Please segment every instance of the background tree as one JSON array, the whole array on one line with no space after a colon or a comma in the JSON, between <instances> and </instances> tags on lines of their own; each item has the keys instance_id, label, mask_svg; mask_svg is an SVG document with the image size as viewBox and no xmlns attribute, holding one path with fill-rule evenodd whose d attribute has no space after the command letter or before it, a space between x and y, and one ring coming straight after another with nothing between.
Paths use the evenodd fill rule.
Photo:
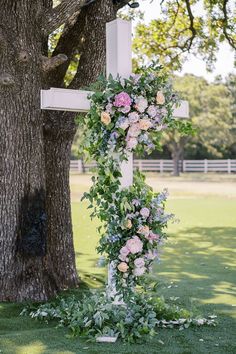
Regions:
<instances>
[{"instance_id":1,"label":"background tree","mask_svg":"<svg viewBox=\"0 0 236 354\"><path fill-rule=\"evenodd\" d=\"M234 51L236 47L236 28L235 5L233 1L229 0L218 0L214 1L208 0L202 2L198 0L174 0L172 1L162 1L161 6L162 11L160 17L151 21L149 25L140 22L136 29L134 42L135 60L135 65L158 59L168 72L173 72L181 69L184 62L190 53L203 58L209 71L213 68L214 63L221 42L227 42ZM191 82L191 75L182 80L177 78L176 88L182 93L182 96L190 102L190 110L191 118L200 130L196 137L199 138L194 147L201 146L207 152L219 157L224 149L228 137L231 133L227 134L227 128L229 128L230 114L228 110L228 100L225 87L218 85L209 86L204 79L197 79L193 77L193 82ZM166 137L166 142L173 158L174 166L174 175L179 175L179 160L183 158L183 152L186 145L192 138L181 136L177 133L171 132ZM224 111L224 106L219 106L218 101L214 100L215 93L223 105L221 94L227 102ZM185 90L184 84L187 84L189 91ZM205 93L205 101L202 96L203 90ZM221 125L217 120L221 116ZM202 104L204 109L200 112ZM220 148L217 144L222 144Z\"/></svg>"},{"instance_id":2,"label":"background tree","mask_svg":"<svg viewBox=\"0 0 236 354\"><path fill-rule=\"evenodd\" d=\"M235 4L234 0L207 0L203 2L199 0L171 0L171 1L161 1L161 13L159 18L151 21L149 25L140 22L136 29L134 44L134 49L137 63L149 61L152 59L159 59L166 69L171 71L181 69L183 62L187 59L189 52L202 57L206 63L208 69L212 69L220 43L227 42L234 51L236 48L236 27Z\"/></svg>"},{"instance_id":3,"label":"background tree","mask_svg":"<svg viewBox=\"0 0 236 354\"><path fill-rule=\"evenodd\" d=\"M234 141L234 122L231 108L232 96L229 90L222 82L218 83L209 83L203 78L192 75L186 75L183 77L175 77L174 82L174 86L183 98L189 100L190 112L190 120L195 128L196 132L194 137L188 136L182 136L174 132L168 132L165 136L163 144L166 144L171 153L174 164L173 175L179 175L179 161L183 158L186 145L192 150L197 150L199 146L207 153L211 156L218 157L222 157L224 153Z\"/></svg>"}]
</instances>

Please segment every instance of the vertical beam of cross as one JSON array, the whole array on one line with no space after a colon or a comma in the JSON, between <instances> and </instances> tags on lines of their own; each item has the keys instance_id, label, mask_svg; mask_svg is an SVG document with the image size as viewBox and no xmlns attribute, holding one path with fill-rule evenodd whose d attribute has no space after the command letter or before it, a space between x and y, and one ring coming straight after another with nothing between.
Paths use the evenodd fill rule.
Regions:
<instances>
[{"instance_id":1,"label":"vertical beam of cross","mask_svg":"<svg viewBox=\"0 0 236 354\"><path fill-rule=\"evenodd\" d=\"M132 37L131 22L120 19L117 19L113 21L106 24L106 62L107 76L112 75L115 79L118 75L123 78L127 78L131 75L132 71ZM128 152L128 161L123 161L120 166L122 176L120 179L121 184L121 188L125 188L131 186L133 183L133 154ZM112 261L109 265L108 276L108 287L111 296L115 296L116 292L114 281L114 277L115 269Z\"/></svg>"}]
</instances>

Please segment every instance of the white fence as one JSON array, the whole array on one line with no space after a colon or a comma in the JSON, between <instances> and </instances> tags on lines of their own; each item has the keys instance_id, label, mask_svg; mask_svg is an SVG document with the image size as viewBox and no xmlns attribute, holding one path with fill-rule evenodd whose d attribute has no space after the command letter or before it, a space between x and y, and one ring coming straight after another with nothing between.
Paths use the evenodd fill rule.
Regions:
<instances>
[{"instance_id":1,"label":"white fence","mask_svg":"<svg viewBox=\"0 0 236 354\"><path fill-rule=\"evenodd\" d=\"M203 160L186 160L180 161L180 171L185 172L201 172L205 173L212 172L222 172L231 173L236 172L236 160L231 159L223 160L209 160L205 159ZM140 171L153 172L161 172L159 173L169 172L173 171L173 164L172 160L142 160L134 159L134 169L139 169ZM96 167L96 163L94 162L83 164L82 160L71 160L70 166L71 172L84 173L91 171Z\"/></svg>"}]
</instances>

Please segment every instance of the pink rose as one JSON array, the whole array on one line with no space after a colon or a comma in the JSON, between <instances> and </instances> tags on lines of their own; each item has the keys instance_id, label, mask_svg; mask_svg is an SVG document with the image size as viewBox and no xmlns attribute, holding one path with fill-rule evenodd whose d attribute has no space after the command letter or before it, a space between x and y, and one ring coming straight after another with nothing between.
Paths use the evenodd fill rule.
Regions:
<instances>
[{"instance_id":1,"label":"pink rose","mask_svg":"<svg viewBox=\"0 0 236 354\"><path fill-rule=\"evenodd\" d=\"M139 123L136 123L134 124L130 127L128 131L128 135L131 137L138 137L140 135L141 131Z\"/></svg>"},{"instance_id":2,"label":"pink rose","mask_svg":"<svg viewBox=\"0 0 236 354\"><path fill-rule=\"evenodd\" d=\"M138 236L134 236L133 238L128 240L126 243L126 247L129 249L130 253L135 254L141 252L143 248L143 244L142 242Z\"/></svg>"},{"instance_id":3,"label":"pink rose","mask_svg":"<svg viewBox=\"0 0 236 354\"><path fill-rule=\"evenodd\" d=\"M127 145L126 145L128 150L132 150L133 149L137 146L138 142L137 138L129 137L126 139Z\"/></svg>"},{"instance_id":4,"label":"pink rose","mask_svg":"<svg viewBox=\"0 0 236 354\"><path fill-rule=\"evenodd\" d=\"M131 108L130 106L126 106L122 108L121 107L120 111L125 114L129 112Z\"/></svg>"},{"instance_id":5,"label":"pink rose","mask_svg":"<svg viewBox=\"0 0 236 354\"><path fill-rule=\"evenodd\" d=\"M143 217L148 218L150 214L150 210L147 208L145 207L141 209L140 212L140 213Z\"/></svg>"},{"instance_id":6,"label":"pink rose","mask_svg":"<svg viewBox=\"0 0 236 354\"><path fill-rule=\"evenodd\" d=\"M145 262L143 258L140 257L140 258L135 259L134 263L135 267L140 268L144 267L145 266Z\"/></svg>"},{"instance_id":7,"label":"pink rose","mask_svg":"<svg viewBox=\"0 0 236 354\"><path fill-rule=\"evenodd\" d=\"M125 107L130 106L132 102L130 97L126 92L122 92L120 93L115 96L114 106L119 107Z\"/></svg>"},{"instance_id":8,"label":"pink rose","mask_svg":"<svg viewBox=\"0 0 236 354\"><path fill-rule=\"evenodd\" d=\"M120 254L126 257L127 257L127 256L130 252L130 250L125 246L120 249Z\"/></svg>"},{"instance_id":9,"label":"pink rose","mask_svg":"<svg viewBox=\"0 0 236 354\"><path fill-rule=\"evenodd\" d=\"M134 276L142 276L145 272L146 268L144 267L138 267L134 269L133 272Z\"/></svg>"},{"instance_id":10,"label":"pink rose","mask_svg":"<svg viewBox=\"0 0 236 354\"><path fill-rule=\"evenodd\" d=\"M157 107L153 105L150 105L147 110L148 115L152 118L156 117L157 113Z\"/></svg>"}]
</instances>

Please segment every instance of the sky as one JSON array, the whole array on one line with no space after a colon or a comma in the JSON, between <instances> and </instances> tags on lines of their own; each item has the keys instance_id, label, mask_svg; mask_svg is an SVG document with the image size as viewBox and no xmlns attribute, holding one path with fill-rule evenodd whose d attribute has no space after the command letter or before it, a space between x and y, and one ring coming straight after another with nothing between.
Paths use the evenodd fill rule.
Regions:
<instances>
[{"instance_id":1,"label":"sky","mask_svg":"<svg viewBox=\"0 0 236 354\"><path fill-rule=\"evenodd\" d=\"M197 58L193 56L189 56L188 61L183 65L183 69L180 73L181 75L187 73L192 73L198 76L203 76L210 81L214 80L215 76L220 75L224 78L230 72L234 72L236 75L236 70L234 67L234 53L228 44L225 43L220 46L220 50L217 54L217 61L215 64L215 70L211 73L207 72L205 63L201 58ZM160 12L159 0L153 0L150 4L150 0L139 0L140 5L139 9L144 12L144 19L147 24L153 19L157 18L157 17Z\"/></svg>"}]
</instances>

